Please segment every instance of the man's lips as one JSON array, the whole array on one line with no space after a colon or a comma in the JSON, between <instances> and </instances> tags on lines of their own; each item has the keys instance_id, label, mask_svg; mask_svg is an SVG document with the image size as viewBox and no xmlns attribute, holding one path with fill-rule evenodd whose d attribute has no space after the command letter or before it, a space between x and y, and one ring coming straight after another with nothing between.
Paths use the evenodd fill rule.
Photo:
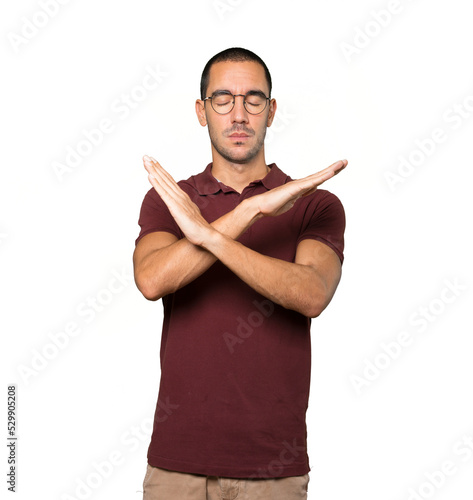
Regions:
<instances>
[{"instance_id":1,"label":"man's lips","mask_svg":"<svg viewBox=\"0 0 473 500\"><path fill-rule=\"evenodd\" d=\"M229 136L229 139L234 142L240 142L242 143L247 141L250 137L248 134L244 133L234 133Z\"/></svg>"}]
</instances>

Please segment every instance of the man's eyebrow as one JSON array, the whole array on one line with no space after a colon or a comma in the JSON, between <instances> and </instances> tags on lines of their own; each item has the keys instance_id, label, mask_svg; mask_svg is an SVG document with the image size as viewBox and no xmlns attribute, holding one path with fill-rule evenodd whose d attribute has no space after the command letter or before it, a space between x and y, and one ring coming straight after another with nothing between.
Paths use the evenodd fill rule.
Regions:
<instances>
[{"instance_id":1,"label":"man's eyebrow","mask_svg":"<svg viewBox=\"0 0 473 500\"><path fill-rule=\"evenodd\" d=\"M218 90L213 91L211 95L213 95L223 93L227 93L231 94L231 91L227 89L216 89Z\"/></svg>"},{"instance_id":2,"label":"man's eyebrow","mask_svg":"<svg viewBox=\"0 0 473 500\"><path fill-rule=\"evenodd\" d=\"M254 89L250 90L245 94L250 95L262 95L262 96L266 97L266 94L261 90L257 89ZM230 90L226 89L218 89L214 91L213 91L211 95L222 94L224 93L233 94Z\"/></svg>"},{"instance_id":3,"label":"man's eyebrow","mask_svg":"<svg viewBox=\"0 0 473 500\"><path fill-rule=\"evenodd\" d=\"M261 90L254 89L256 90L251 90L247 92L247 94L252 95L261 95L265 97L266 97L266 94Z\"/></svg>"}]
</instances>

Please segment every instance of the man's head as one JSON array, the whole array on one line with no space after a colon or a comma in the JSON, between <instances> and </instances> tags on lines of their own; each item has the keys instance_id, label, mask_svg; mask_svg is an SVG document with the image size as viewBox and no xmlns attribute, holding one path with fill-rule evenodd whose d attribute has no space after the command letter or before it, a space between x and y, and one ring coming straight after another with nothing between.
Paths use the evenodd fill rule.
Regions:
<instances>
[{"instance_id":1,"label":"man's head","mask_svg":"<svg viewBox=\"0 0 473 500\"><path fill-rule=\"evenodd\" d=\"M200 90L202 98L196 101L196 112L202 126L208 125L214 158L216 154L233 163L247 163L259 156L264 159L263 145L267 127L271 125L276 109L276 101L270 98L272 85L269 70L260 57L248 50L240 48L231 48L217 54L208 61L202 74ZM223 107L217 102L217 96L221 96L226 95L229 102ZM260 105L254 105L258 101Z\"/></svg>"},{"instance_id":2,"label":"man's head","mask_svg":"<svg viewBox=\"0 0 473 500\"><path fill-rule=\"evenodd\" d=\"M265 63L258 55L251 51L243 48L235 47L224 50L217 54L210 59L205 66L201 77L200 90L201 100L205 99L208 95L207 92L209 83L211 67L215 64L221 62L242 62L251 61L261 65L265 73L268 91L267 97L271 97L272 82L270 73Z\"/></svg>"}]
</instances>

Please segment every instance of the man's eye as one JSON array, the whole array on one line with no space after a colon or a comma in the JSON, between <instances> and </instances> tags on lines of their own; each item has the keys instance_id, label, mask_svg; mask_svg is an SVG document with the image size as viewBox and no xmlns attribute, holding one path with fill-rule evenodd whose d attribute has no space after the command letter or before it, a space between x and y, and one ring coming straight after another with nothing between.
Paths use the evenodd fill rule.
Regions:
<instances>
[{"instance_id":1,"label":"man's eye","mask_svg":"<svg viewBox=\"0 0 473 500\"><path fill-rule=\"evenodd\" d=\"M223 106L229 104L231 101L230 97L226 96L220 96L214 99L214 103L218 105L219 106Z\"/></svg>"},{"instance_id":2,"label":"man's eye","mask_svg":"<svg viewBox=\"0 0 473 500\"><path fill-rule=\"evenodd\" d=\"M260 97L256 96L251 96L245 101L252 107L256 107L254 108L261 106L263 103L262 99Z\"/></svg>"}]
</instances>

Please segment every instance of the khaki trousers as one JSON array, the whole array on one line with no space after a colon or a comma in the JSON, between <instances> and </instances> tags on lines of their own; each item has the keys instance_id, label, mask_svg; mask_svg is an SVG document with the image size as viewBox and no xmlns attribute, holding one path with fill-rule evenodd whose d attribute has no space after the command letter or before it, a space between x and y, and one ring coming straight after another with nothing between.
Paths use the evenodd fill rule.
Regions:
<instances>
[{"instance_id":1,"label":"khaki trousers","mask_svg":"<svg viewBox=\"0 0 473 500\"><path fill-rule=\"evenodd\" d=\"M309 480L309 474L299 476L263 479L237 479L184 473L157 468L148 464L143 484L143 500L307 500L307 492Z\"/></svg>"}]
</instances>

